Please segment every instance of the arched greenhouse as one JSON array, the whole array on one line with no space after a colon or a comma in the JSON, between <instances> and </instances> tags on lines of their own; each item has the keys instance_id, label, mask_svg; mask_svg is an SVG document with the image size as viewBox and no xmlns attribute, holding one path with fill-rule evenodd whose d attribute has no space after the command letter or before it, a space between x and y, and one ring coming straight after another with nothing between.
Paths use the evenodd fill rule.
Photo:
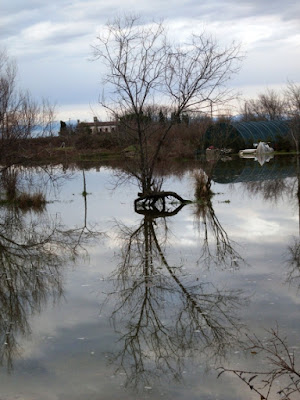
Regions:
<instances>
[{"instance_id":1,"label":"arched greenhouse","mask_svg":"<svg viewBox=\"0 0 300 400\"><path fill-rule=\"evenodd\" d=\"M266 142L270 142L272 147L276 147L284 142L288 140L289 126L289 121L251 121L249 122L234 122L228 123L222 122L211 125L207 130L205 134L205 147L213 146L217 148L231 148L236 151L245 148L253 148L253 144L261 141Z\"/></svg>"}]
</instances>

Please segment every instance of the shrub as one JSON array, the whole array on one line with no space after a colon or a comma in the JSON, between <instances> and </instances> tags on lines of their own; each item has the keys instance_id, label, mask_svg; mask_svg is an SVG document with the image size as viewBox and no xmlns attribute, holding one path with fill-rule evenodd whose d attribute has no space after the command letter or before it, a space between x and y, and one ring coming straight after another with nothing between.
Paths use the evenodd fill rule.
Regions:
<instances>
[{"instance_id":1,"label":"shrub","mask_svg":"<svg viewBox=\"0 0 300 400\"><path fill-rule=\"evenodd\" d=\"M29 211L27 210L32 209L36 211L41 211L45 208L46 202L45 195L40 192L39 192L32 194L32 195L28 193L22 193L16 198L15 202L20 209L24 211Z\"/></svg>"},{"instance_id":2,"label":"shrub","mask_svg":"<svg viewBox=\"0 0 300 400\"><path fill-rule=\"evenodd\" d=\"M89 134L80 134L76 139L74 144L76 149L78 150L85 149L83 150L90 149L96 149L100 148L100 142L98 136L93 136Z\"/></svg>"}]
</instances>

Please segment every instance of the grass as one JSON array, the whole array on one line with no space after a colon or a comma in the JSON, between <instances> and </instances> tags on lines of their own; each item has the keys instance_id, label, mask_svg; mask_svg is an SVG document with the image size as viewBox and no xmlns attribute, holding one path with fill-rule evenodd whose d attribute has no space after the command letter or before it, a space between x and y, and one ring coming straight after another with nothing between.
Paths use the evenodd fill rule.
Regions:
<instances>
[{"instance_id":1,"label":"grass","mask_svg":"<svg viewBox=\"0 0 300 400\"><path fill-rule=\"evenodd\" d=\"M26 193L22 193L12 199L8 199L8 198L0 200L0 206L10 206L12 205L17 207L23 211L25 212L31 210L35 210L33 211L39 212L43 211L47 203L44 194L40 192L39 192L32 194Z\"/></svg>"},{"instance_id":2,"label":"grass","mask_svg":"<svg viewBox=\"0 0 300 400\"><path fill-rule=\"evenodd\" d=\"M208 179L206 175L203 171L199 170L200 171L196 171L193 175L194 180L195 196L197 200L205 198L210 198L213 194L209 186L208 185Z\"/></svg>"},{"instance_id":3,"label":"grass","mask_svg":"<svg viewBox=\"0 0 300 400\"><path fill-rule=\"evenodd\" d=\"M87 191L82 191L81 195L84 197L85 197L92 194L93 193L85 192Z\"/></svg>"},{"instance_id":4,"label":"grass","mask_svg":"<svg viewBox=\"0 0 300 400\"><path fill-rule=\"evenodd\" d=\"M25 193L21 193L16 199L16 203L21 210L25 211L31 209L35 210L36 211L40 211L44 209L46 204L46 200L44 194L40 192L38 192L33 194Z\"/></svg>"},{"instance_id":5,"label":"grass","mask_svg":"<svg viewBox=\"0 0 300 400\"><path fill-rule=\"evenodd\" d=\"M61 151L59 152L63 151L65 152L68 151L73 151L74 149L74 147L72 146L66 146L64 147L56 147L51 150L56 151Z\"/></svg>"},{"instance_id":6,"label":"grass","mask_svg":"<svg viewBox=\"0 0 300 400\"><path fill-rule=\"evenodd\" d=\"M119 153L114 153L110 151L96 151L98 152L93 151L93 152L80 153L74 158L80 161L95 161L120 159L121 158L121 154Z\"/></svg>"}]
</instances>

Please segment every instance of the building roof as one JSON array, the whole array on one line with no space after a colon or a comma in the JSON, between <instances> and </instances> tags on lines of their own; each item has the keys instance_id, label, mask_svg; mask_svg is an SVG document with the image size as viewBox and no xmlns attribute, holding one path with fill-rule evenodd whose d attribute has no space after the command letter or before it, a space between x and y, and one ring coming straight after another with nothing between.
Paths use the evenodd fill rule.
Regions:
<instances>
[{"instance_id":1,"label":"building roof","mask_svg":"<svg viewBox=\"0 0 300 400\"><path fill-rule=\"evenodd\" d=\"M289 131L289 125L288 121L266 121L234 122L230 124L237 130L247 144L249 142L256 143L260 141L271 141L275 142L279 136L286 135Z\"/></svg>"},{"instance_id":2,"label":"building roof","mask_svg":"<svg viewBox=\"0 0 300 400\"><path fill-rule=\"evenodd\" d=\"M93 127L95 126L99 127L104 126L116 126L117 124L117 122L115 121L105 121L107 122L99 121L95 121L91 122L82 122L83 125L84 123L84 125Z\"/></svg>"}]
</instances>

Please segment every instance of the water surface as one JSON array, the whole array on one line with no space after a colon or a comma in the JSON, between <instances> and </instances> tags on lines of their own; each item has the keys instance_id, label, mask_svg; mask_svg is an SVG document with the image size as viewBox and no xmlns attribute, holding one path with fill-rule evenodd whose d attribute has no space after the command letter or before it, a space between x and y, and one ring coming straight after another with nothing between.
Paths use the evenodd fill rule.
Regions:
<instances>
[{"instance_id":1,"label":"water surface","mask_svg":"<svg viewBox=\"0 0 300 400\"><path fill-rule=\"evenodd\" d=\"M116 171L106 167L64 170L58 166L50 171L43 169L22 169L17 172L19 187L44 190L49 201L44 210L25 212L6 205L1 206L1 352L0 399L50 400L167 398L172 399L253 399L258 398L242 382L230 374L224 374L217 380L218 367L240 368L265 367L266 361L242 351L246 333L266 337L266 330L277 326L299 359L299 271L294 257L299 241L299 215L298 182L295 160L275 158L262 166L253 160L221 161L212 169L212 189L215 194L209 204L191 203L166 218L135 213L133 205L139 189L133 180L117 186ZM163 189L175 191L186 199L195 199L195 174L200 168L195 165L179 174L164 176Z\"/></svg>"}]
</instances>

